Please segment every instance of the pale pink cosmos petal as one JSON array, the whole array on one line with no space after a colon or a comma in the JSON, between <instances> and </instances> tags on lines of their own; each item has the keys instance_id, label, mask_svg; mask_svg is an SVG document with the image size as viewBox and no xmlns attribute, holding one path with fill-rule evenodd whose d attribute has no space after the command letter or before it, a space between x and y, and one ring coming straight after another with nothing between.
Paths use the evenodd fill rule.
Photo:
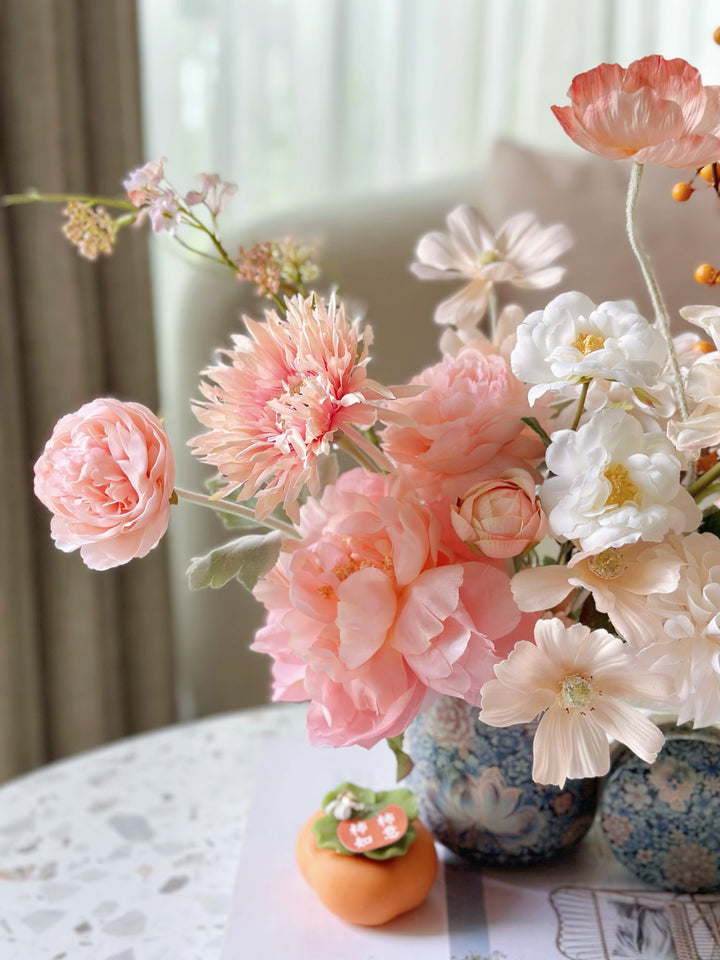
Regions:
<instances>
[{"instance_id":1,"label":"pale pink cosmos petal","mask_svg":"<svg viewBox=\"0 0 720 960\"><path fill-rule=\"evenodd\" d=\"M562 712L551 707L541 717L533 742L533 769L532 774L534 782L563 786L567 778L573 750L572 725L568 717Z\"/></svg>"},{"instance_id":2,"label":"pale pink cosmos petal","mask_svg":"<svg viewBox=\"0 0 720 960\"><path fill-rule=\"evenodd\" d=\"M581 717L572 713L569 719L564 710L557 708L548 712L557 712L559 718L558 722L567 723L571 730L572 753L567 768L567 776L571 779L582 779L587 777L604 776L610 769L610 749L607 735L594 711Z\"/></svg>"},{"instance_id":3,"label":"pale pink cosmos petal","mask_svg":"<svg viewBox=\"0 0 720 960\"><path fill-rule=\"evenodd\" d=\"M561 603L571 592L570 573L567 565L552 564L554 565L540 565L522 570L515 574L511 582L513 595L518 606L522 611L534 611L550 609Z\"/></svg>"},{"instance_id":4,"label":"pale pink cosmos petal","mask_svg":"<svg viewBox=\"0 0 720 960\"><path fill-rule=\"evenodd\" d=\"M664 736L657 726L636 709L620 700L607 701L602 696L593 700L593 709L595 716L608 735L623 743L648 764L653 762L664 743Z\"/></svg>"},{"instance_id":5,"label":"pale pink cosmos petal","mask_svg":"<svg viewBox=\"0 0 720 960\"><path fill-rule=\"evenodd\" d=\"M506 726L518 723L529 722L553 704L555 697L545 689L527 690L524 698L516 698L508 699L507 694L507 687L498 679L487 681L482 687L481 700L482 704L480 718L483 722L497 726Z\"/></svg>"},{"instance_id":6,"label":"pale pink cosmos petal","mask_svg":"<svg viewBox=\"0 0 720 960\"><path fill-rule=\"evenodd\" d=\"M452 296L444 300L437 306L434 317L435 322L441 325L454 325L459 327L474 326L485 314L489 301L490 282L485 278L472 281Z\"/></svg>"}]
</instances>

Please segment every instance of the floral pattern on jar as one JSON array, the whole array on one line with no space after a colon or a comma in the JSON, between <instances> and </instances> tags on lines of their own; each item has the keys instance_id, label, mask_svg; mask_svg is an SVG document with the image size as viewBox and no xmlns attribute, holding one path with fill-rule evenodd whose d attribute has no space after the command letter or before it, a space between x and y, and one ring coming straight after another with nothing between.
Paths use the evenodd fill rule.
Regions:
<instances>
[{"instance_id":1,"label":"floral pattern on jar","mask_svg":"<svg viewBox=\"0 0 720 960\"><path fill-rule=\"evenodd\" d=\"M448 695L436 700L414 720L406 734L404 747L416 764L407 782L418 798L420 817L439 842L466 858L489 865L517 865L550 859L576 844L591 826L597 803L597 780L568 781L563 788L535 784L532 779L532 746L536 724L531 723L502 728L491 727L478 720L478 708Z\"/></svg>"},{"instance_id":2,"label":"floral pattern on jar","mask_svg":"<svg viewBox=\"0 0 720 960\"><path fill-rule=\"evenodd\" d=\"M600 804L602 829L609 847L620 862L644 882L652 886L685 893L705 893L720 889L720 804L716 786L720 773L720 736L713 728L695 731L684 727L666 729L667 740L655 763L649 765L627 751L622 751L616 758L603 790ZM622 827L623 821L629 824L629 831Z\"/></svg>"}]
</instances>

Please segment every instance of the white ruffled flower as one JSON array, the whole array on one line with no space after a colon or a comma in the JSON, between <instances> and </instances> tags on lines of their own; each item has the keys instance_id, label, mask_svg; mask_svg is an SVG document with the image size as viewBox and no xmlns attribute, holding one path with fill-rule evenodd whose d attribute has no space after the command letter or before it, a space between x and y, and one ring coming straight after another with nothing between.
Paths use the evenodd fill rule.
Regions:
<instances>
[{"instance_id":1,"label":"white ruffled flower","mask_svg":"<svg viewBox=\"0 0 720 960\"><path fill-rule=\"evenodd\" d=\"M573 244L567 227L559 224L544 228L539 225L533 213L522 213L511 216L496 234L479 211L471 206L461 205L453 210L446 219L448 232L434 231L421 237L416 248L416 261L411 266L412 272L421 279L465 279L471 281L453 296L439 304L435 313L435 321L440 324L452 324L460 328L472 327L483 317L487 309L490 289L493 283L508 282L519 288L540 289L558 284L564 273L564 268L550 265Z\"/></svg>"},{"instance_id":2,"label":"white ruffled flower","mask_svg":"<svg viewBox=\"0 0 720 960\"><path fill-rule=\"evenodd\" d=\"M656 594L648 596L648 606L652 613L662 617L665 634L641 653L643 665L673 677L677 683L680 699L678 724L693 720L695 727L703 727L720 722L720 541L713 533L694 533L678 539L677 550L684 561L677 588L670 593Z\"/></svg>"},{"instance_id":3,"label":"white ruffled flower","mask_svg":"<svg viewBox=\"0 0 720 960\"><path fill-rule=\"evenodd\" d=\"M542 713L533 744L533 780L563 786L566 779L601 776L608 772L610 762L608 736L620 741L648 763L653 762L664 741L661 731L637 709L624 700L650 697L656 700L667 700L672 694L673 684L668 677L639 670L635 656L620 639L603 630L592 631L581 623L566 627L560 619L538 620L535 629L535 643L519 641L506 660L494 666L496 678L483 685L480 719L489 725L504 726L529 721Z\"/></svg>"},{"instance_id":4,"label":"white ruffled flower","mask_svg":"<svg viewBox=\"0 0 720 960\"><path fill-rule=\"evenodd\" d=\"M544 310L531 313L517 330L517 342L512 354L512 369L517 377L526 383L535 385L528 391L531 404L546 391L563 389L567 383L578 383L596 378L619 382L630 388L647 390L660 376L666 357L666 349L661 333L639 314L634 303L630 301L604 302L597 306L584 294L570 291L554 298Z\"/></svg>"},{"instance_id":5,"label":"white ruffled flower","mask_svg":"<svg viewBox=\"0 0 720 960\"><path fill-rule=\"evenodd\" d=\"M705 341L696 342L693 359L686 374L686 389L688 397L695 403L685 420L671 420L667 426L667 434L678 450L696 450L720 445L720 354L718 350L720 343L720 308L713 306L690 306L680 310L682 317L704 330L712 339L712 344Z\"/></svg>"},{"instance_id":6,"label":"white ruffled flower","mask_svg":"<svg viewBox=\"0 0 720 960\"><path fill-rule=\"evenodd\" d=\"M577 431L563 430L555 432L546 453L546 463L554 475L544 482L540 490L540 498L549 520L551 530L556 536L578 541L583 551L594 552L642 540L656 543L662 541L668 532L682 533L697 528L703 514L680 482L681 464L671 443L661 433L645 433L636 419L622 410L610 409L602 411Z\"/></svg>"}]
</instances>

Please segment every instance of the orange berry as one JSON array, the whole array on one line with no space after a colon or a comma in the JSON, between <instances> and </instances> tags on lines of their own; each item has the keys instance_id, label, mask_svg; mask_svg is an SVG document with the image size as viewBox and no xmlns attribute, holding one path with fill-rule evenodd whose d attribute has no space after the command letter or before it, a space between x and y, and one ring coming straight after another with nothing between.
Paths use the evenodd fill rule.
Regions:
<instances>
[{"instance_id":1,"label":"orange berry","mask_svg":"<svg viewBox=\"0 0 720 960\"><path fill-rule=\"evenodd\" d=\"M684 182L680 182L675 184L672 190L672 198L679 202L683 202L688 201L693 192L693 189L689 183Z\"/></svg>"},{"instance_id":2,"label":"orange berry","mask_svg":"<svg viewBox=\"0 0 720 960\"><path fill-rule=\"evenodd\" d=\"M703 354L712 352L716 349L713 344L703 340L700 340L694 344L691 349L693 352L697 352Z\"/></svg>"},{"instance_id":3,"label":"orange berry","mask_svg":"<svg viewBox=\"0 0 720 960\"><path fill-rule=\"evenodd\" d=\"M711 264L702 264L695 269L694 276L695 280L699 283L710 285L714 284L717 276L717 271Z\"/></svg>"},{"instance_id":4,"label":"orange berry","mask_svg":"<svg viewBox=\"0 0 720 960\"><path fill-rule=\"evenodd\" d=\"M716 28L713 34L713 39L716 44L720 45L720 27L719 27L717 28Z\"/></svg>"},{"instance_id":5,"label":"orange berry","mask_svg":"<svg viewBox=\"0 0 720 960\"><path fill-rule=\"evenodd\" d=\"M704 166L700 171L700 176L706 181L713 184L715 177L715 164L710 163Z\"/></svg>"}]
</instances>

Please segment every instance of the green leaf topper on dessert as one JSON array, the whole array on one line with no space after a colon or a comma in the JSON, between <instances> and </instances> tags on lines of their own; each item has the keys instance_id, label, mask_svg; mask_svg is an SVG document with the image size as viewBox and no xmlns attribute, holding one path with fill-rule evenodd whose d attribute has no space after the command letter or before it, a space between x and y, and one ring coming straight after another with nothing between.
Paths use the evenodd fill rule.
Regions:
<instances>
[{"instance_id":1,"label":"green leaf topper on dessert","mask_svg":"<svg viewBox=\"0 0 720 960\"><path fill-rule=\"evenodd\" d=\"M313 823L312 830L318 846L346 856L360 856L375 860L386 860L404 855L411 847L416 837L416 832L413 822L418 817L418 807L415 795L406 788L397 788L392 790L376 792L349 782L344 782L324 796L321 807L327 812ZM402 808L408 817L408 828L400 838L381 848L359 852L350 851L343 846L337 835L339 819L333 811L334 806L341 796L354 798L357 805L352 814L351 820L366 820L374 817L390 804L395 804Z\"/></svg>"}]
</instances>

